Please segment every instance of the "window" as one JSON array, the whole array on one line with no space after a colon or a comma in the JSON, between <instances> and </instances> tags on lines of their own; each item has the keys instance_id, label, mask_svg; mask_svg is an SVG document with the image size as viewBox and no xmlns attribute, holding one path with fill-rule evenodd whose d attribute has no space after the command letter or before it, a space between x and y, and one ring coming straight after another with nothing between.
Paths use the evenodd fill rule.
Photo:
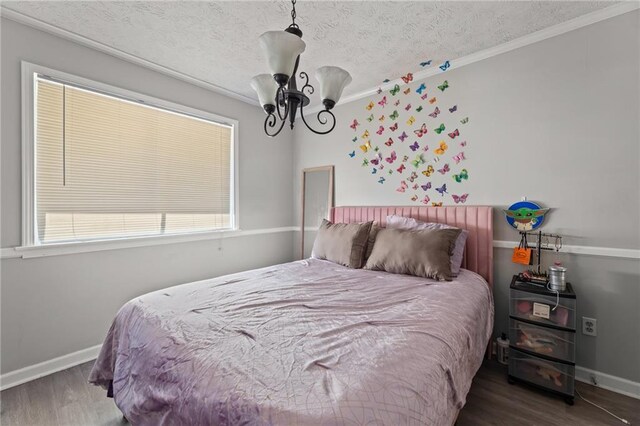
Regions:
<instances>
[{"instance_id":1,"label":"window","mask_svg":"<svg viewBox=\"0 0 640 426\"><path fill-rule=\"evenodd\" d=\"M164 108L151 100L143 102L126 98L119 94L39 73L33 73L33 184L31 245L167 235L234 229L236 224L234 202L234 125L210 119L206 113Z\"/></svg>"}]
</instances>

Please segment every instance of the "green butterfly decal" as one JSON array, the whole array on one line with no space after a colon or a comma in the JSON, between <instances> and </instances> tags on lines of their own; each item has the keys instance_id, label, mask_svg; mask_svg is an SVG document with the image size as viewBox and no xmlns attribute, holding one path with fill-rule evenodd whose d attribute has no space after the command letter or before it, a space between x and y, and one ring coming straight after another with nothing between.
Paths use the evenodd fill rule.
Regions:
<instances>
[{"instance_id":1,"label":"green butterfly decal","mask_svg":"<svg viewBox=\"0 0 640 426\"><path fill-rule=\"evenodd\" d=\"M393 174L393 170L391 169L389 169L388 172L389 175Z\"/></svg>"},{"instance_id":2,"label":"green butterfly decal","mask_svg":"<svg viewBox=\"0 0 640 426\"><path fill-rule=\"evenodd\" d=\"M389 116L390 119L395 120L397 119L399 115L397 110L393 110L395 111Z\"/></svg>"},{"instance_id":3,"label":"green butterfly decal","mask_svg":"<svg viewBox=\"0 0 640 426\"><path fill-rule=\"evenodd\" d=\"M379 147L377 146L375 146L374 151L377 152L379 151Z\"/></svg>"},{"instance_id":4,"label":"green butterfly decal","mask_svg":"<svg viewBox=\"0 0 640 426\"><path fill-rule=\"evenodd\" d=\"M417 112L421 112L423 110L423 106L422 105L417 108L416 109Z\"/></svg>"},{"instance_id":5,"label":"green butterfly decal","mask_svg":"<svg viewBox=\"0 0 640 426\"><path fill-rule=\"evenodd\" d=\"M460 173L461 174L454 174L453 177L454 180L459 183L463 181L461 180L468 180L468 173L467 169L462 169Z\"/></svg>"},{"instance_id":6,"label":"green butterfly decal","mask_svg":"<svg viewBox=\"0 0 640 426\"><path fill-rule=\"evenodd\" d=\"M466 117L464 118L460 121L462 124L465 124L469 122L469 118L468 117Z\"/></svg>"},{"instance_id":7,"label":"green butterfly decal","mask_svg":"<svg viewBox=\"0 0 640 426\"><path fill-rule=\"evenodd\" d=\"M425 161L422 156L422 154L418 154L415 158L411 163L415 168L419 168L421 165L425 163Z\"/></svg>"},{"instance_id":8,"label":"green butterfly decal","mask_svg":"<svg viewBox=\"0 0 640 426\"><path fill-rule=\"evenodd\" d=\"M367 119L368 122L371 122L374 118L373 114L371 114Z\"/></svg>"},{"instance_id":9,"label":"green butterfly decal","mask_svg":"<svg viewBox=\"0 0 640 426\"><path fill-rule=\"evenodd\" d=\"M397 83L390 91L391 95L394 96L400 91L400 87Z\"/></svg>"},{"instance_id":10,"label":"green butterfly decal","mask_svg":"<svg viewBox=\"0 0 640 426\"><path fill-rule=\"evenodd\" d=\"M448 82L449 81L445 80L442 85L437 86L438 88L439 89L444 92L445 90L445 89L449 88Z\"/></svg>"},{"instance_id":11,"label":"green butterfly decal","mask_svg":"<svg viewBox=\"0 0 640 426\"><path fill-rule=\"evenodd\" d=\"M364 159L362 165L364 167L369 165L369 163L368 159Z\"/></svg>"},{"instance_id":12,"label":"green butterfly decal","mask_svg":"<svg viewBox=\"0 0 640 426\"><path fill-rule=\"evenodd\" d=\"M444 130L445 132L445 126L442 122L441 125L437 128L433 130L438 134L441 134Z\"/></svg>"}]
</instances>

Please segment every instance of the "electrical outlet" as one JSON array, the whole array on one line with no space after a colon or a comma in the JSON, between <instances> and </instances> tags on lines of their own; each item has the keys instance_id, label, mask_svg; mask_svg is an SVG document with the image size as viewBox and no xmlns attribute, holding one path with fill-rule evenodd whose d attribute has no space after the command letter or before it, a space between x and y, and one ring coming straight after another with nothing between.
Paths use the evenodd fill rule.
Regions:
<instances>
[{"instance_id":1,"label":"electrical outlet","mask_svg":"<svg viewBox=\"0 0 640 426\"><path fill-rule=\"evenodd\" d=\"M582 318L582 333L586 335L593 336L597 336L597 320L593 318L583 317Z\"/></svg>"}]
</instances>

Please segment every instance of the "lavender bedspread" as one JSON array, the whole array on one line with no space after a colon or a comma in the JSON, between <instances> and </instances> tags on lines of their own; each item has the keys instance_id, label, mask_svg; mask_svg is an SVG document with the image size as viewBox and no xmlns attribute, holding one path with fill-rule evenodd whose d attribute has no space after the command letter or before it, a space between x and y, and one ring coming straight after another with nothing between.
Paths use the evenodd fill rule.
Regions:
<instances>
[{"instance_id":1,"label":"lavender bedspread","mask_svg":"<svg viewBox=\"0 0 640 426\"><path fill-rule=\"evenodd\" d=\"M110 329L90 377L90 382L107 388L112 381L115 403L133 425L260 425L264 424L331 425L339 424L416 425L451 425L462 407L473 378L482 361L493 323L493 298L482 277L464 269L454 282L438 282L422 278L346 268L326 261L310 259L168 288L133 299L120 309Z\"/></svg>"}]
</instances>

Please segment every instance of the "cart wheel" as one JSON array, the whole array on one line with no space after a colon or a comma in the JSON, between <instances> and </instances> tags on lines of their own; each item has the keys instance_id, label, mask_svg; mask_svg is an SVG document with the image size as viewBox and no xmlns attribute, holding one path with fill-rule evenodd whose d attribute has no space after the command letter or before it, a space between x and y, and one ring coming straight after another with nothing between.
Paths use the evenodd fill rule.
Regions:
<instances>
[{"instance_id":1,"label":"cart wheel","mask_svg":"<svg viewBox=\"0 0 640 426\"><path fill-rule=\"evenodd\" d=\"M514 384L517 382L510 376L508 376L508 383L510 384Z\"/></svg>"},{"instance_id":2,"label":"cart wheel","mask_svg":"<svg viewBox=\"0 0 640 426\"><path fill-rule=\"evenodd\" d=\"M565 403L570 406L573 406L574 404L574 397L565 397Z\"/></svg>"}]
</instances>

